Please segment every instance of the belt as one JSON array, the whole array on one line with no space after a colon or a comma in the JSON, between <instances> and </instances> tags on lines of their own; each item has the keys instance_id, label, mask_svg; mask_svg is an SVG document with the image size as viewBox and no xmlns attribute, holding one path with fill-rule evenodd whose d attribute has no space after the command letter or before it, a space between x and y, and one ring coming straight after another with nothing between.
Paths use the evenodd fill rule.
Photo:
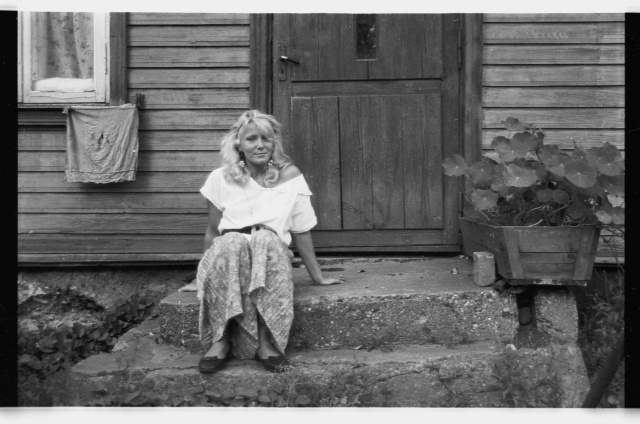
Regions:
<instances>
[{"instance_id":1,"label":"belt","mask_svg":"<svg viewBox=\"0 0 640 424\"><path fill-rule=\"evenodd\" d=\"M276 232L274 230L267 226L261 225L256 225L252 226L248 226L243 228L237 229L226 229L222 230L221 235L223 235L230 232L236 232L246 234L251 234L254 232L262 229L267 230L274 232Z\"/></svg>"}]
</instances>

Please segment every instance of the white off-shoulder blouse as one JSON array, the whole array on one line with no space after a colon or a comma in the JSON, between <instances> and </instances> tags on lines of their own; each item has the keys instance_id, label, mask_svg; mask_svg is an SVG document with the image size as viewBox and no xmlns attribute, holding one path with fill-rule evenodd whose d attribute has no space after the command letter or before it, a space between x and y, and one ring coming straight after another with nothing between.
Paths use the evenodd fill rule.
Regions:
<instances>
[{"instance_id":1,"label":"white off-shoulder blouse","mask_svg":"<svg viewBox=\"0 0 640 424\"><path fill-rule=\"evenodd\" d=\"M251 178L244 187L224 175L222 168L217 168L210 174L200 192L222 212L222 216L218 229L221 233L224 229L238 229L260 224L270 227L287 246L291 243L291 233L300 233L308 231L317 224L317 219L310 201L311 192L302 174L273 188L264 188Z\"/></svg>"}]
</instances>

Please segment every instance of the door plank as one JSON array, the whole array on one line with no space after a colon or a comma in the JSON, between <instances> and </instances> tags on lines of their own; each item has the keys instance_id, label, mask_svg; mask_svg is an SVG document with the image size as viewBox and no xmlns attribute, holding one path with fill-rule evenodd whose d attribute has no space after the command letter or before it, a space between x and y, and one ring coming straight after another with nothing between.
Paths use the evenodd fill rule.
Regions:
<instances>
[{"instance_id":1,"label":"door plank","mask_svg":"<svg viewBox=\"0 0 640 424\"><path fill-rule=\"evenodd\" d=\"M318 229L338 229L342 227L340 192L339 131L337 124L338 120L338 99L334 97L310 98L299 98L293 97L292 102L291 120L293 132L296 136L291 154L295 162L305 175L311 190L314 194L311 199L318 219Z\"/></svg>"},{"instance_id":2,"label":"door plank","mask_svg":"<svg viewBox=\"0 0 640 424\"><path fill-rule=\"evenodd\" d=\"M287 72L291 81L317 81L319 77L320 58L318 53L319 21L319 14L296 14L294 15L289 15L291 36L289 43L289 52L286 48L280 52L277 52L277 58L281 55L285 55L293 57L302 62L298 65L287 63L283 65Z\"/></svg>"},{"instance_id":3,"label":"door plank","mask_svg":"<svg viewBox=\"0 0 640 424\"><path fill-rule=\"evenodd\" d=\"M402 120L403 166L404 180L405 228L442 228L443 219L442 215L443 193L441 164L442 155L441 103L439 94L431 94L424 96L407 96L404 105Z\"/></svg>"},{"instance_id":4,"label":"door plank","mask_svg":"<svg viewBox=\"0 0 640 424\"><path fill-rule=\"evenodd\" d=\"M329 247L371 247L400 246L404 247L429 245L436 244L441 244L442 239L440 230L408 230L400 229L392 230L363 231L313 231L312 236L314 241L314 245L318 248Z\"/></svg>"},{"instance_id":5,"label":"door plank","mask_svg":"<svg viewBox=\"0 0 640 424\"><path fill-rule=\"evenodd\" d=\"M404 97L400 96L371 96L371 116L373 120L369 124L372 154L371 160L373 197L373 218L374 228L379 229L404 228L404 178L402 158L402 140L398 140L401 135L401 119L388 118L393 117L399 118L398 112L402 110Z\"/></svg>"},{"instance_id":6,"label":"door plank","mask_svg":"<svg viewBox=\"0 0 640 424\"><path fill-rule=\"evenodd\" d=\"M339 98L340 106L340 145L341 167L343 229L374 229L373 225L372 150L369 128L370 123L375 120L370 115L370 108L371 98L367 96L345 96Z\"/></svg>"},{"instance_id":7,"label":"door plank","mask_svg":"<svg viewBox=\"0 0 640 424\"><path fill-rule=\"evenodd\" d=\"M372 81L361 81L299 82L293 83L293 92L295 96L324 96L369 95L380 94L378 95L414 94L441 93L441 80L433 79L431 80L394 80Z\"/></svg>"},{"instance_id":8,"label":"door plank","mask_svg":"<svg viewBox=\"0 0 640 424\"><path fill-rule=\"evenodd\" d=\"M290 119L292 87L288 79L290 73L289 68L283 65L278 56L284 53L292 55L291 44L291 27L292 15L288 14L274 14L273 19L272 68L272 81L273 93L272 97L273 105L273 113L282 125L283 131L282 135L285 152L291 152L292 144L290 137L291 132ZM281 80L284 75L285 79Z\"/></svg>"},{"instance_id":9,"label":"door plank","mask_svg":"<svg viewBox=\"0 0 640 424\"><path fill-rule=\"evenodd\" d=\"M377 16L378 46L378 55L377 60L367 62L369 66L369 79L401 79L426 77L437 78L441 76L441 65L439 61L441 49L441 32L438 27L439 15L432 15L427 19L431 25L425 25L425 16L416 14L386 14Z\"/></svg>"},{"instance_id":10,"label":"door plank","mask_svg":"<svg viewBox=\"0 0 640 424\"><path fill-rule=\"evenodd\" d=\"M318 19L318 76L319 80L344 80L367 79L367 61L357 61L355 16L346 14L319 14Z\"/></svg>"},{"instance_id":11,"label":"door plank","mask_svg":"<svg viewBox=\"0 0 640 424\"><path fill-rule=\"evenodd\" d=\"M422 74L423 78L437 78L442 76L443 72L443 36L442 15L433 14L423 15L423 25L424 49L422 53Z\"/></svg>"},{"instance_id":12,"label":"door plank","mask_svg":"<svg viewBox=\"0 0 640 424\"><path fill-rule=\"evenodd\" d=\"M458 40L460 18L458 14L448 14L443 16L443 24L444 40L448 40L447 48L443 51L444 59L442 118L443 156L461 152L460 115L459 95L460 91L460 72L458 64L458 50L452 40ZM453 244L460 243L458 225L458 218L461 212L461 203L460 199L461 191L461 182L453 178L444 178L443 204L443 244Z\"/></svg>"}]
</instances>

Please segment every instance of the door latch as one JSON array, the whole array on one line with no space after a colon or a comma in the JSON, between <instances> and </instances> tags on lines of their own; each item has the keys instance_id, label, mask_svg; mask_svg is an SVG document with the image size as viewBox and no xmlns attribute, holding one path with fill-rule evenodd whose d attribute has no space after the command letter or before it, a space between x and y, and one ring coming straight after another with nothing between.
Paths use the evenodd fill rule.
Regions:
<instances>
[{"instance_id":1,"label":"door latch","mask_svg":"<svg viewBox=\"0 0 640 424\"><path fill-rule=\"evenodd\" d=\"M301 62L298 60L294 58L282 55L278 58L282 61L285 62L290 62L299 65Z\"/></svg>"}]
</instances>

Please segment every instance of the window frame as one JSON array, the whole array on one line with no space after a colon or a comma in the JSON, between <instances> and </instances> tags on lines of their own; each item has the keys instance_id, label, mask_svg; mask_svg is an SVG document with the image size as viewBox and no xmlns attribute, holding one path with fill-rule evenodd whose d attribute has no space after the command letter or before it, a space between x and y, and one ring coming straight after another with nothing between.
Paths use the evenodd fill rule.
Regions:
<instances>
[{"instance_id":1,"label":"window frame","mask_svg":"<svg viewBox=\"0 0 640 424\"><path fill-rule=\"evenodd\" d=\"M31 90L27 90L31 83L28 79L30 74L30 38L28 39L31 21L31 12L19 12L19 32L18 43L19 47L18 62L18 108L55 108L64 107L76 104L87 105L123 105L126 101L126 13L95 13L101 17L99 27L102 48L96 48L94 55L94 70L99 69L95 64L98 56L99 63L104 72L94 72L94 79L98 93L94 92L81 93L75 92L62 92L38 92ZM100 87L98 87L98 74L100 74Z\"/></svg>"}]
</instances>

